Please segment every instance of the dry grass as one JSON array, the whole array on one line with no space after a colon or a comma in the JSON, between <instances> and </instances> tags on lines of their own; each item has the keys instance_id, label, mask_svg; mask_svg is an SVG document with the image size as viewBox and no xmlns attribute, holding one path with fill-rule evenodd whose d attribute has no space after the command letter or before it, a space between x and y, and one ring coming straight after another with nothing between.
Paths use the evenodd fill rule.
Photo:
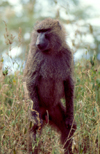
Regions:
<instances>
[{"instance_id":1,"label":"dry grass","mask_svg":"<svg viewBox=\"0 0 100 154\"><path fill-rule=\"evenodd\" d=\"M100 95L99 97L100 89L100 71L100 66L96 65L92 67L90 62L88 61L87 61L84 67L79 64L75 67L76 80L75 99L75 119L77 123L77 130L74 135L73 144L73 149L74 153L85 154L100 154L100 99ZM2 71L2 61L0 64L0 99L0 124L1 146L1 154L25 154L27 150L27 132L29 124L28 116L28 112L30 108L30 100L28 100L27 95L27 90L23 91L23 85L25 90L25 85L22 81L23 76L22 76L20 72L15 72L15 75L3 76ZM41 147L40 148L40 154L51 154L49 153L56 154L63 154L62 145L60 145L59 138L59 134L55 132L52 128L47 125L46 125L40 138L39 137Z\"/></svg>"}]
</instances>

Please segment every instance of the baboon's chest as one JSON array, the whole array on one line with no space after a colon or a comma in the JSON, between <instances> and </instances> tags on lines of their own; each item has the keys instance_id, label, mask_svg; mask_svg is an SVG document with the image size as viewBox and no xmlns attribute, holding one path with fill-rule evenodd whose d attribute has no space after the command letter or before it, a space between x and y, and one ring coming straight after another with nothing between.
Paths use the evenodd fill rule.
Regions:
<instances>
[{"instance_id":1,"label":"baboon's chest","mask_svg":"<svg viewBox=\"0 0 100 154\"><path fill-rule=\"evenodd\" d=\"M67 76L68 76L69 68L67 66L66 62L61 59L63 58L53 58L55 57L51 58L50 56L50 60L47 56L44 62L41 66L40 71L39 70L40 76L42 76L44 78L49 79L47 78L52 79L57 80L55 79L60 80L66 80Z\"/></svg>"},{"instance_id":2,"label":"baboon's chest","mask_svg":"<svg viewBox=\"0 0 100 154\"><path fill-rule=\"evenodd\" d=\"M39 94L40 102L48 106L52 104L53 106L53 104L57 104L59 101L64 95L64 88L63 81L59 79L56 80L52 79L47 79L41 78L41 80L39 82L39 86L38 90Z\"/></svg>"}]
</instances>

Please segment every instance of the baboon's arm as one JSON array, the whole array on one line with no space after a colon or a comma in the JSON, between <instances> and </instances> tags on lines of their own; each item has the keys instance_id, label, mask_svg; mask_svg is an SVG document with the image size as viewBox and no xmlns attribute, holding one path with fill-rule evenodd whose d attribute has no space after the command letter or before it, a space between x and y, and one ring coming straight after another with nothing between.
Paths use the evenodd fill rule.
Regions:
<instances>
[{"instance_id":1,"label":"baboon's arm","mask_svg":"<svg viewBox=\"0 0 100 154\"><path fill-rule=\"evenodd\" d=\"M64 88L65 92L66 106L66 122L68 125L72 125L74 114L73 116L74 112L73 114L74 110L73 102L74 92L74 82L72 78L70 77L65 81L64 82Z\"/></svg>"}]
</instances>

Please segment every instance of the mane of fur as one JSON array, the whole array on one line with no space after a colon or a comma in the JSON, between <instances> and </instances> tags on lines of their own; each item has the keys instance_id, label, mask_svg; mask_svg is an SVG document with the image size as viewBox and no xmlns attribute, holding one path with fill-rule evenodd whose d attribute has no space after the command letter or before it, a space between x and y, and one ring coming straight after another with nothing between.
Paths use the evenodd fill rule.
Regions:
<instances>
[{"instance_id":1,"label":"mane of fur","mask_svg":"<svg viewBox=\"0 0 100 154\"><path fill-rule=\"evenodd\" d=\"M36 25L32 34L32 39L31 41L29 55L28 55L26 67L24 73L25 78L27 81L31 80L33 75L36 71L37 70L38 72L40 68L41 66L41 68L40 72L43 77L48 77L48 75L52 78L58 78L59 75L59 78L66 79L69 73L71 73L72 67L72 54L66 43L65 39L66 35L65 30L61 24L60 24L58 20L50 19L52 18L48 18L40 22ZM49 29L47 28L51 28L53 32L57 34L58 38L60 38L62 41L61 50L56 56L52 57L48 56L44 54L36 48L36 47L37 31L39 29ZM55 44L56 42L58 40L55 40ZM54 50L53 52L55 52ZM63 67L63 71L62 69Z\"/></svg>"}]
</instances>

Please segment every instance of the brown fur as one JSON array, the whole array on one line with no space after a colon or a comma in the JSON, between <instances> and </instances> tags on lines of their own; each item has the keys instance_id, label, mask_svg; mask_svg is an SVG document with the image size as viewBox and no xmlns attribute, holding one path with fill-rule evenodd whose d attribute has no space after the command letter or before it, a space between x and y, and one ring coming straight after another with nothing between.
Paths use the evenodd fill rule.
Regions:
<instances>
[{"instance_id":1,"label":"brown fur","mask_svg":"<svg viewBox=\"0 0 100 154\"><path fill-rule=\"evenodd\" d=\"M65 142L68 138L72 136L75 131L76 127L76 125L74 121L73 108L74 85L73 76L73 69L72 60L73 62L72 54L67 44L66 43L66 35L64 27L59 22L59 21L48 18L49 19L46 19L41 22L37 23L32 34L32 39L30 47L29 55L28 56L24 73L24 76L26 81L27 89L28 89L30 98L33 100L33 110L36 110L39 114L40 121L41 123L41 128L43 124L43 120L44 120L48 121L47 118L47 110L49 115L49 122L58 129L61 133L61 140L63 145L64 143L65 154L72 153L71 144L72 146L72 139L68 140L65 144ZM37 112L33 111L31 113L35 120L35 124L31 130L32 134L35 141L36 131L38 127L38 122L37 118L36 113ZM61 98L65 98L66 102L66 108L62 105L60 100ZM39 43L43 45L43 49L40 49L38 45ZM35 149L34 154L38 154L37 149ZM51 29L46 32L43 32L48 29ZM49 36L49 38L46 38L46 35ZM31 147L29 151L33 150L31 149ZM40 31L39 33L36 31Z\"/></svg>"}]
</instances>

